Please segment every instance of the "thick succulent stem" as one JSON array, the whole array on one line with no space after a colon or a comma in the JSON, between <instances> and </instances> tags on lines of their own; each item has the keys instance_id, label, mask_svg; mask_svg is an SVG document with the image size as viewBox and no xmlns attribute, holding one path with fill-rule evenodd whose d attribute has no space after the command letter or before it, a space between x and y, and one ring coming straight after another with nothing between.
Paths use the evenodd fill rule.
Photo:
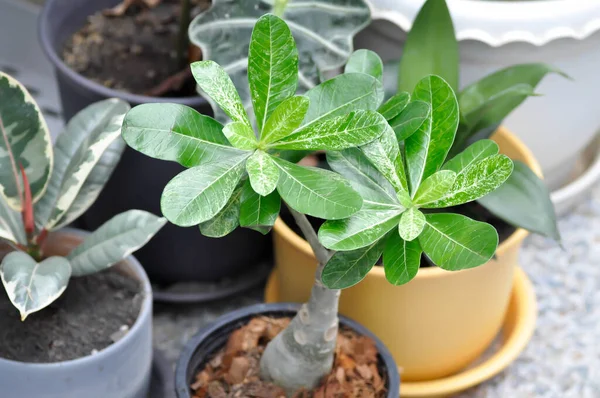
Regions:
<instances>
[{"instance_id":1,"label":"thick succulent stem","mask_svg":"<svg viewBox=\"0 0 600 398\"><path fill-rule=\"evenodd\" d=\"M290 208L292 215L312 248L319 263L315 277L315 281L308 303L303 304L300 310L292 320L287 328L268 344L261 360L261 375L263 379L272 381L285 389L288 395L302 388L311 389L317 386L324 376L332 370L338 327L338 307L340 290L331 290L322 285L321 274L324 266L332 255L328 250L321 245L314 230L305 215L297 212Z\"/></svg>"}]
</instances>

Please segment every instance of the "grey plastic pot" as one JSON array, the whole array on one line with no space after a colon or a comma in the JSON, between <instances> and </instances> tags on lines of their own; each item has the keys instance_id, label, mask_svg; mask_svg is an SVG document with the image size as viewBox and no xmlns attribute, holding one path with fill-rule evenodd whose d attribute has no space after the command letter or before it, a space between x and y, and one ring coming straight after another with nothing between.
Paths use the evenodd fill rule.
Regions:
<instances>
[{"instance_id":1,"label":"grey plastic pot","mask_svg":"<svg viewBox=\"0 0 600 398\"><path fill-rule=\"evenodd\" d=\"M152 358L152 293L149 280L140 264L132 255L114 266L121 272L140 281L144 296L139 317L126 335L117 342L95 354L73 360L55 363L25 363L0 358L0 397L5 398L122 398L147 398L150 385ZM73 229L65 229L50 235L48 239L48 255L65 255L81 242L85 232Z\"/></svg>"},{"instance_id":2,"label":"grey plastic pot","mask_svg":"<svg viewBox=\"0 0 600 398\"><path fill-rule=\"evenodd\" d=\"M175 383L177 398L191 398L191 392L190 387L199 368L211 360L214 354L225 345L231 333L241 326L248 323L252 318L259 316L290 317L294 316L301 306L296 303L275 303L271 304L258 304L239 309L224 315L198 332L184 347L178 360L175 375ZM400 378L397 366L390 352L380 339L362 325L346 317L339 315L340 325L350 328L361 335L370 337L375 343L378 351L379 367L386 380L387 398L398 398L400 390Z\"/></svg>"}]
</instances>

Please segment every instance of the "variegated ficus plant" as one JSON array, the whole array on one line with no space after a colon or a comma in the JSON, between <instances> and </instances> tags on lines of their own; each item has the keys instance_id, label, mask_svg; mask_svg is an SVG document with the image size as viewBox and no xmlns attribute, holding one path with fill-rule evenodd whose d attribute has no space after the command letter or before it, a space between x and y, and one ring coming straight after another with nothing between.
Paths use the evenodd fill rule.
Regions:
<instances>
[{"instance_id":1,"label":"variegated ficus plant","mask_svg":"<svg viewBox=\"0 0 600 398\"><path fill-rule=\"evenodd\" d=\"M48 128L39 108L24 86L11 77L0 72L0 239L16 250L5 255L0 266L0 276L9 299L20 312L22 320L52 303L65 291L71 276L83 276L108 268L145 244L167 221L141 210L131 210L116 216L84 239L82 243L65 257L58 256L46 257L45 252L48 234L69 224L93 204L116 165L125 146L120 136L122 120L130 108L128 104L115 98L93 104L78 113L68 124L64 132L58 136L53 149Z\"/></svg>"},{"instance_id":2,"label":"variegated ficus plant","mask_svg":"<svg viewBox=\"0 0 600 398\"><path fill-rule=\"evenodd\" d=\"M422 250L438 266L451 270L475 267L491 259L498 243L498 235L493 226L457 214L440 212L439 209L475 200L499 187L510 175L514 165L508 157L498 154L498 147L488 140L446 161L459 124L458 104L453 89L441 78L431 75L419 81L412 95L397 95L383 105L382 66L378 56L365 50L352 55L345 72L297 96L299 56L291 30L280 17L269 14L259 18L252 31L248 59L248 81L255 118L250 118L227 71L211 60L192 63L191 68L198 85L232 120L224 125L187 107L174 104L146 104L133 108L124 118L122 133L129 146L151 157L177 162L189 168L167 183L160 202L164 216L179 226L197 226L205 236L222 237L241 225L267 234L277 218L283 199L320 262L310 298L285 330L269 343L261 359L261 376L289 390L314 387L331 369L338 326L337 312L340 288L358 282L383 253L387 276L395 284L407 282L419 266ZM325 151L333 171L298 165L290 161L309 151ZM306 215L327 220L317 236Z\"/></svg>"}]
</instances>

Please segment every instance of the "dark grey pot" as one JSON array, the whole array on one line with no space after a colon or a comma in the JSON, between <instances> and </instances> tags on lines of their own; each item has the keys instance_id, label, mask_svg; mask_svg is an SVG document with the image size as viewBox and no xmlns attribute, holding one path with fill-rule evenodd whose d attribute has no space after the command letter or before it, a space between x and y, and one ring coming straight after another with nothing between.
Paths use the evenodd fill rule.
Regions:
<instances>
[{"instance_id":1,"label":"dark grey pot","mask_svg":"<svg viewBox=\"0 0 600 398\"><path fill-rule=\"evenodd\" d=\"M184 347L178 360L175 375L176 394L178 398L191 398L190 385L193 381L197 370L211 359L214 354L225 345L232 332L255 317L260 315L275 316L294 316L300 307L300 304L292 303L275 303L273 304L259 304L243 308L229 313L219 318L208 326L200 330ZM398 398L400 389L400 378L397 366L390 352L380 340L365 327L350 319L340 315L340 325L350 328L358 333L369 337L374 340L379 353L380 365L386 376L387 398Z\"/></svg>"},{"instance_id":2,"label":"dark grey pot","mask_svg":"<svg viewBox=\"0 0 600 398\"><path fill-rule=\"evenodd\" d=\"M136 253L154 284L169 284L184 281L214 281L224 278L232 278L242 271L251 269L271 254L271 239L253 231L240 229L223 239L212 239L201 236L198 228L181 228L168 224L155 236L151 245L147 245ZM212 113L210 106L202 97L174 98L159 98L136 95L107 88L90 80L70 69L62 60L59 54L63 43L84 24L88 16L99 10L115 5L122 0L47 0L39 20L39 36L43 50L55 68L65 120L69 120L77 112L93 102L110 97L118 97L133 105L152 102L168 102L184 104L205 113ZM142 209L160 215L160 197L164 187L175 175L184 170L179 164L152 159L127 148L113 175L96 202L81 218L79 225L88 230L94 230L118 213L133 208ZM249 287L242 284L234 293ZM205 293L199 301L210 299Z\"/></svg>"}]
</instances>

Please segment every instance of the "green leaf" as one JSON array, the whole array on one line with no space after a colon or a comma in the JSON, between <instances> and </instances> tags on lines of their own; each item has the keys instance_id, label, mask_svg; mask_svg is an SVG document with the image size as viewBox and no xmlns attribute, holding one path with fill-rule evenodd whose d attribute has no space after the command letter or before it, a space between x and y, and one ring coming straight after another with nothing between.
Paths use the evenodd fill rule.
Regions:
<instances>
[{"instance_id":1,"label":"green leaf","mask_svg":"<svg viewBox=\"0 0 600 398\"><path fill-rule=\"evenodd\" d=\"M499 153L499 147L494 141L487 139L483 139L474 143L450 160L441 168L444 170L450 170L455 172L458 174L462 173L472 165L488 157L495 155Z\"/></svg>"},{"instance_id":2,"label":"green leaf","mask_svg":"<svg viewBox=\"0 0 600 398\"><path fill-rule=\"evenodd\" d=\"M425 225L425 217L423 213L416 208L412 207L403 213L400 219L398 226L399 236L404 240L409 242L415 240L421 233Z\"/></svg>"},{"instance_id":3,"label":"green leaf","mask_svg":"<svg viewBox=\"0 0 600 398\"><path fill-rule=\"evenodd\" d=\"M327 161L330 167L349 181L353 189L363 197L364 203L369 203L375 205L393 207L397 207L399 203L393 187L386 179L373 165L359 149L355 148L351 148L343 151L333 151L327 153Z\"/></svg>"},{"instance_id":4,"label":"green leaf","mask_svg":"<svg viewBox=\"0 0 600 398\"><path fill-rule=\"evenodd\" d=\"M363 203L363 207L356 213L347 219L326 221L319 230L318 234L320 242L327 248L339 251L345 251L358 249L369 245L380 239L391 230L398 225L403 208L384 208Z\"/></svg>"},{"instance_id":5,"label":"green leaf","mask_svg":"<svg viewBox=\"0 0 600 398\"><path fill-rule=\"evenodd\" d=\"M227 137L228 141L235 147L242 150L253 150L257 148L258 142L254 134L253 130L243 123L239 122L233 122L224 126L223 130L223 134Z\"/></svg>"},{"instance_id":6,"label":"green leaf","mask_svg":"<svg viewBox=\"0 0 600 398\"><path fill-rule=\"evenodd\" d=\"M351 56L346 65L343 73L363 73L371 76L377 79L383 84L383 63L379 55L372 51L365 49L361 49L355 51Z\"/></svg>"},{"instance_id":7,"label":"green leaf","mask_svg":"<svg viewBox=\"0 0 600 398\"><path fill-rule=\"evenodd\" d=\"M416 132L425 122L430 116L431 110L431 106L429 103L422 101L411 101L402 112L390 120L389 124L396 134L396 139L400 142L405 140Z\"/></svg>"},{"instance_id":8,"label":"green leaf","mask_svg":"<svg viewBox=\"0 0 600 398\"><path fill-rule=\"evenodd\" d=\"M398 90L412 91L418 81L429 74L438 75L445 79L454 90L458 90L459 82L459 49L451 16L445 1L439 0L427 0L417 15L407 37L399 67L398 84Z\"/></svg>"},{"instance_id":9,"label":"green leaf","mask_svg":"<svg viewBox=\"0 0 600 398\"><path fill-rule=\"evenodd\" d=\"M235 230L239 224L239 223L242 189L243 185L239 184L238 186L231 196L228 202L219 213L211 219L203 223L201 223L199 227L202 235L209 237L216 238L224 237Z\"/></svg>"},{"instance_id":10,"label":"green leaf","mask_svg":"<svg viewBox=\"0 0 600 398\"><path fill-rule=\"evenodd\" d=\"M232 81L225 70L212 60L194 62L190 66L194 77L200 88L235 122L240 122L246 124L250 129L252 127L238 93Z\"/></svg>"},{"instance_id":11,"label":"green leaf","mask_svg":"<svg viewBox=\"0 0 600 398\"><path fill-rule=\"evenodd\" d=\"M10 207L19 212L22 210L22 204L21 195L24 194L23 183L20 172L20 164L24 169L29 181L33 202L36 203L43 196L49 181L53 163L53 150L47 125L36 102L23 85L0 71L0 196L4 198Z\"/></svg>"},{"instance_id":12,"label":"green leaf","mask_svg":"<svg viewBox=\"0 0 600 398\"><path fill-rule=\"evenodd\" d=\"M398 286L407 283L416 276L420 267L422 250L418 240L408 241L404 240L397 234L393 232L387 240L383 255L383 263L386 279L391 283Z\"/></svg>"},{"instance_id":13,"label":"green leaf","mask_svg":"<svg viewBox=\"0 0 600 398\"><path fill-rule=\"evenodd\" d=\"M248 58L248 78L251 96L259 131L261 131L272 113L281 102L295 94L298 82L298 52L290 30L284 21L274 15L267 14L261 17L254 26L250 42Z\"/></svg>"},{"instance_id":14,"label":"green leaf","mask_svg":"<svg viewBox=\"0 0 600 398\"><path fill-rule=\"evenodd\" d=\"M370 21L369 5L363 0L312 0L308 2L298 1L289 1L281 15L292 30L298 51L302 55L298 76L299 91L304 92L318 84L323 72L341 67L350 57L353 48L352 37L366 26ZM273 1L255 0L233 1L225 0L213 0L209 9L199 14L191 23L189 29L189 36L192 43L201 48L204 59L211 59L221 65L229 74L238 90L246 109L250 109L251 98L247 76L248 60L248 46L253 28L257 20L265 14L273 11ZM217 120L222 120L217 112Z\"/></svg>"},{"instance_id":15,"label":"green leaf","mask_svg":"<svg viewBox=\"0 0 600 398\"><path fill-rule=\"evenodd\" d=\"M227 203L243 174L246 160L251 153L244 153L239 156L224 158L217 162L203 164L184 171L177 175L166 185L161 198L161 211L167 219L178 226L192 226L209 220L215 216Z\"/></svg>"},{"instance_id":16,"label":"green leaf","mask_svg":"<svg viewBox=\"0 0 600 398\"><path fill-rule=\"evenodd\" d=\"M0 239L5 239L14 243L19 243L23 245L27 245L27 240L23 225L22 217L21 214L10 207L4 198L0 197Z\"/></svg>"},{"instance_id":17,"label":"green leaf","mask_svg":"<svg viewBox=\"0 0 600 398\"><path fill-rule=\"evenodd\" d=\"M252 229L265 234L269 232L274 224L279 214L281 203L279 192L275 191L266 196L262 196L256 193L252 188L248 180L244 185L241 200L240 218L239 220L240 226Z\"/></svg>"},{"instance_id":18,"label":"green leaf","mask_svg":"<svg viewBox=\"0 0 600 398\"><path fill-rule=\"evenodd\" d=\"M458 104L452 88L442 79L436 76L429 76L419 81L413 94L413 100L420 100L431 104L431 112L429 116L416 132L405 140L405 149L409 186L413 194L422 181L438 170L442 165L452 145L459 121L458 110Z\"/></svg>"},{"instance_id":19,"label":"green leaf","mask_svg":"<svg viewBox=\"0 0 600 398\"><path fill-rule=\"evenodd\" d=\"M248 173L250 182L253 189L262 196L266 196L275 190L279 179L279 170L272 159L271 156L259 150L253 153L248 159L246 165L246 169Z\"/></svg>"},{"instance_id":20,"label":"green leaf","mask_svg":"<svg viewBox=\"0 0 600 398\"><path fill-rule=\"evenodd\" d=\"M50 257L39 263L27 254L17 251L6 255L1 264L0 275L7 294L11 302L20 312L22 322L30 314L45 308L57 299L63 293L67 286L71 275L71 267L68 260L62 257Z\"/></svg>"},{"instance_id":21,"label":"green leaf","mask_svg":"<svg viewBox=\"0 0 600 398\"><path fill-rule=\"evenodd\" d=\"M283 101L273 112L267 121L263 128L261 136L261 143L271 143L279 140L293 133L301 124L305 116L309 106L310 100L304 96L295 96Z\"/></svg>"},{"instance_id":22,"label":"green leaf","mask_svg":"<svg viewBox=\"0 0 600 398\"><path fill-rule=\"evenodd\" d=\"M49 183L45 194L35 206L35 212L36 224L39 230L45 229L50 230L56 229L63 217L70 209L89 176L104 154L116 140L120 140L122 123L125 115L130 108L129 104L119 99L109 99L92 104L85 108L74 116L68 123L65 131L56 138L54 165Z\"/></svg>"},{"instance_id":23,"label":"green leaf","mask_svg":"<svg viewBox=\"0 0 600 398\"><path fill-rule=\"evenodd\" d=\"M326 170L316 168L299 166L281 159L274 158L276 164L280 170L280 176L277 187L279 193L285 202L298 212L320 218L327 219L340 219L348 217L357 212L362 207L362 199L358 193L353 190L348 182L337 174Z\"/></svg>"},{"instance_id":24,"label":"green leaf","mask_svg":"<svg viewBox=\"0 0 600 398\"><path fill-rule=\"evenodd\" d=\"M426 254L437 266L450 271L472 268L483 264L490 260L494 254L498 244L498 235L494 227L486 223L475 221L463 215L443 213L426 214L426 222L425 227L418 239L421 246Z\"/></svg>"},{"instance_id":25,"label":"green leaf","mask_svg":"<svg viewBox=\"0 0 600 398\"><path fill-rule=\"evenodd\" d=\"M492 213L510 224L551 238L560 242L560 234L558 229L554 207L547 188L543 181L525 164L514 160L514 170L506 182L494 191L477 201Z\"/></svg>"},{"instance_id":26,"label":"green leaf","mask_svg":"<svg viewBox=\"0 0 600 398\"><path fill-rule=\"evenodd\" d=\"M375 111L383 100L384 96L383 85L375 78L366 74L356 73L341 74L332 79L326 81L306 92L305 96L309 98L310 104L303 123L303 128L337 116L343 116L353 111L362 110L370 110Z\"/></svg>"},{"instance_id":27,"label":"green leaf","mask_svg":"<svg viewBox=\"0 0 600 398\"><path fill-rule=\"evenodd\" d=\"M178 162L185 167L192 167L223 158L239 155L243 152L232 147L222 131L223 127L219 122L207 116L202 115L193 109L183 105L173 104L143 104L135 107L128 112L123 123L122 134L124 139L130 147L148 156L158 159Z\"/></svg>"},{"instance_id":28,"label":"green leaf","mask_svg":"<svg viewBox=\"0 0 600 398\"><path fill-rule=\"evenodd\" d=\"M385 241L386 240L382 239L366 247L357 250L342 252L336 252L326 264L321 275L321 279L324 285L330 289L342 289L350 287L356 284L362 280L372 268L382 255Z\"/></svg>"},{"instance_id":29,"label":"green leaf","mask_svg":"<svg viewBox=\"0 0 600 398\"><path fill-rule=\"evenodd\" d=\"M455 172L448 170L441 170L428 177L419 187L414 197L413 202L418 206L423 206L439 200L451 190L455 183L457 175Z\"/></svg>"},{"instance_id":30,"label":"green leaf","mask_svg":"<svg viewBox=\"0 0 600 398\"><path fill-rule=\"evenodd\" d=\"M410 94L407 92L400 92L393 96L378 108L378 112L387 119L386 120L390 121L402 112L410 102Z\"/></svg>"},{"instance_id":31,"label":"green leaf","mask_svg":"<svg viewBox=\"0 0 600 398\"><path fill-rule=\"evenodd\" d=\"M146 244L166 223L165 219L141 210L129 210L111 218L91 234L85 237L84 241L67 256L71 264L73 276L82 276L92 274L108 268L122 260Z\"/></svg>"},{"instance_id":32,"label":"green leaf","mask_svg":"<svg viewBox=\"0 0 600 398\"><path fill-rule=\"evenodd\" d=\"M513 163L511 159L504 155L498 154L486 158L468 167L464 171L457 175L454 184L450 190L435 200L422 201L421 206L427 208L438 208L449 207L458 205L479 199L492 192L502 185L510 176L513 170Z\"/></svg>"},{"instance_id":33,"label":"green leaf","mask_svg":"<svg viewBox=\"0 0 600 398\"><path fill-rule=\"evenodd\" d=\"M388 125L384 117L374 111L354 111L345 115L332 118L302 127L294 133L269 145L277 149L310 150L341 150L365 144L380 136L384 132Z\"/></svg>"},{"instance_id":34,"label":"green leaf","mask_svg":"<svg viewBox=\"0 0 600 398\"><path fill-rule=\"evenodd\" d=\"M89 208L96 200L119 162L126 145L122 139L116 139L104 152L85 180L73 202L69 208L55 225L52 230L57 230L69 224L75 220Z\"/></svg>"}]
</instances>

